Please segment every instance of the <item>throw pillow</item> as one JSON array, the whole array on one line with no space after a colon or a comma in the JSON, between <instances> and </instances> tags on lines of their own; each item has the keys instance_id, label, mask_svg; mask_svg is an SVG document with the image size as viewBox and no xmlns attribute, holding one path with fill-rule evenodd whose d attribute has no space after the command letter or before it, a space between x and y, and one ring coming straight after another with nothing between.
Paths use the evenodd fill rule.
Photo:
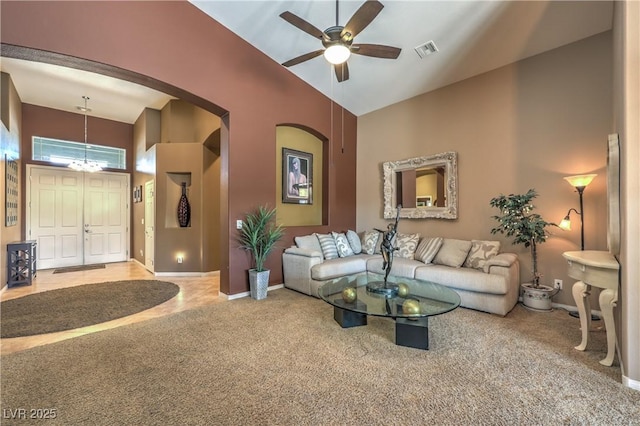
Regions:
<instances>
[{"instance_id":1,"label":"throw pillow","mask_svg":"<svg viewBox=\"0 0 640 426\"><path fill-rule=\"evenodd\" d=\"M318 240L315 234L300 236L295 236L294 240L298 248L306 249L322 253L322 249Z\"/></svg>"},{"instance_id":2,"label":"throw pillow","mask_svg":"<svg viewBox=\"0 0 640 426\"><path fill-rule=\"evenodd\" d=\"M465 259L464 267L484 270L484 268L488 260L498 254L500 249L500 241L494 241L472 240L472 246L466 260Z\"/></svg>"},{"instance_id":3,"label":"throw pillow","mask_svg":"<svg viewBox=\"0 0 640 426\"><path fill-rule=\"evenodd\" d=\"M331 234L317 234L316 232L316 236L320 244L325 261L326 260L338 258L338 253L334 238Z\"/></svg>"},{"instance_id":4,"label":"throw pillow","mask_svg":"<svg viewBox=\"0 0 640 426\"><path fill-rule=\"evenodd\" d=\"M433 264L439 264L458 268L462 266L470 250L472 245L471 241L466 240L448 239L444 238L442 246L433 260Z\"/></svg>"},{"instance_id":5,"label":"throw pillow","mask_svg":"<svg viewBox=\"0 0 640 426\"><path fill-rule=\"evenodd\" d=\"M397 256L402 258L413 259L420 238L420 234L403 234L399 233L396 235L395 246L399 250L395 252Z\"/></svg>"},{"instance_id":6,"label":"throw pillow","mask_svg":"<svg viewBox=\"0 0 640 426\"><path fill-rule=\"evenodd\" d=\"M331 232L334 239L337 251L339 257L346 257L354 255L354 253L345 234L341 233Z\"/></svg>"},{"instance_id":7,"label":"throw pillow","mask_svg":"<svg viewBox=\"0 0 640 426\"><path fill-rule=\"evenodd\" d=\"M369 254L374 254L375 250L379 237L379 232L374 230L364 232L362 239L362 252Z\"/></svg>"},{"instance_id":8,"label":"throw pillow","mask_svg":"<svg viewBox=\"0 0 640 426\"><path fill-rule=\"evenodd\" d=\"M362 251L362 247L360 239L358 235L355 231L351 230L347 230L346 237L352 250L354 254L360 254Z\"/></svg>"},{"instance_id":9,"label":"throw pillow","mask_svg":"<svg viewBox=\"0 0 640 426\"><path fill-rule=\"evenodd\" d=\"M415 259L421 261L426 264L431 263L440 249L443 243L443 237L436 237L434 238L423 238L420 242L415 252Z\"/></svg>"}]
</instances>

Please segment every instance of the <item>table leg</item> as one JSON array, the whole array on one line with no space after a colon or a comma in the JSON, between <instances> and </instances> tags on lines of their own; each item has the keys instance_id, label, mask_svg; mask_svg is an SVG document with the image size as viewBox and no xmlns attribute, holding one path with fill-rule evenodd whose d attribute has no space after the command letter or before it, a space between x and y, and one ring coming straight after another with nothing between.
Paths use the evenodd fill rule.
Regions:
<instances>
[{"instance_id":1,"label":"table leg","mask_svg":"<svg viewBox=\"0 0 640 426\"><path fill-rule=\"evenodd\" d=\"M581 344L575 347L576 350L584 351L588 345L589 332L591 328L591 312L589 296L591 286L581 281L577 281L573 286L572 291L573 296L578 309L581 327L582 340Z\"/></svg>"},{"instance_id":2,"label":"table leg","mask_svg":"<svg viewBox=\"0 0 640 426\"><path fill-rule=\"evenodd\" d=\"M396 318L396 335L395 339L397 345L427 350L429 348L428 333L428 317L407 319L409 318Z\"/></svg>"},{"instance_id":3,"label":"table leg","mask_svg":"<svg viewBox=\"0 0 640 426\"><path fill-rule=\"evenodd\" d=\"M344 328L356 327L358 326L367 325L367 315L347 310L334 306L334 320Z\"/></svg>"},{"instance_id":4,"label":"table leg","mask_svg":"<svg viewBox=\"0 0 640 426\"><path fill-rule=\"evenodd\" d=\"M613 314L613 309L616 305L617 299L617 291L610 289L605 289L600 293L599 300L600 306L605 324L607 340L607 346L608 346L606 358L600 361L600 364L607 366L612 366L615 354L615 347L616 337L615 324Z\"/></svg>"}]
</instances>

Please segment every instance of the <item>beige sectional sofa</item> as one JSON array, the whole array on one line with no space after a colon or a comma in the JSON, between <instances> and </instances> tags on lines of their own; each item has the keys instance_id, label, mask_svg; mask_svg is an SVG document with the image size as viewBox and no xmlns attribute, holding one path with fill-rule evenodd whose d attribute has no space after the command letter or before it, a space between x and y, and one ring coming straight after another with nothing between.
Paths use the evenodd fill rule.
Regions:
<instances>
[{"instance_id":1,"label":"beige sectional sofa","mask_svg":"<svg viewBox=\"0 0 640 426\"><path fill-rule=\"evenodd\" d=\"M397 234L396 245L399 249L395 253L390 275L440 283L456 291L461 296L461 306L504 316L516 305L519 294L519 264L517 255L510 253L499 253L499 241L462 240L433 237L420 238L418 234ZM375 230L358 234L350 230L346 233L314 234L295 238L296 245L285 250L283 254L284 286L318 298L318 288L328 280L348 275L367 272L384 273L378 242L381 238ZM335 248L331 245L331 236L335 244Z\"/></svg>"}]
</instances>

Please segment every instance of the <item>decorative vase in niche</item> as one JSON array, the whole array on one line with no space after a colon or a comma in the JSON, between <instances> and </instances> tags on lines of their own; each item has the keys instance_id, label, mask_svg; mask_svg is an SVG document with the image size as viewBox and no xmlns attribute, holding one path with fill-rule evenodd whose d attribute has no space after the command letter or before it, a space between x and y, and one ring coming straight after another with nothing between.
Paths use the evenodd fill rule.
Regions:
<instances>
[{"instance_id":1,"label":"decorative vase in niche","mask_svg":"<svg viewBox=\"0 0 640 426\"><path fill-rule=\"evenodd\" d=\"M186 182L182 182L181 185L182 192L181 196L179 200L177 211L178 221L180 227L187 227L190 222L190 206L189 201L187 197L186 190Z\"/></svg>"}]
</instances>

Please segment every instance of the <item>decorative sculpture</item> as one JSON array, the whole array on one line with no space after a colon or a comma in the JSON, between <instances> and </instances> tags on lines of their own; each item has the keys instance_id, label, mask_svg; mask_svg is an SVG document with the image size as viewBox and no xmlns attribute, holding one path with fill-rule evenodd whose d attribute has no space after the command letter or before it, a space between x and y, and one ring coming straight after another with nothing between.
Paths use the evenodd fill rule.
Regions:
<instances>
[{"instance_id":1,"label":"decorative sculpture","mask_svg":"<svg viewBox=\"0 0 640 426\"><path fill-rule=\"evenodd\" d=\"M385 275L384 282L386 286L389 273L390 273L393 261L394 251L398 250L398 247L394 247L394 240L397 233L397 228L400 216L401 207L400 203L397 207L397 215L393 224L388 224L386 232L376 228L377 231L383 233L382 238L381 251L383 258L383 262L382 269L385 270Z\"/></svg>"}]
</instances>

